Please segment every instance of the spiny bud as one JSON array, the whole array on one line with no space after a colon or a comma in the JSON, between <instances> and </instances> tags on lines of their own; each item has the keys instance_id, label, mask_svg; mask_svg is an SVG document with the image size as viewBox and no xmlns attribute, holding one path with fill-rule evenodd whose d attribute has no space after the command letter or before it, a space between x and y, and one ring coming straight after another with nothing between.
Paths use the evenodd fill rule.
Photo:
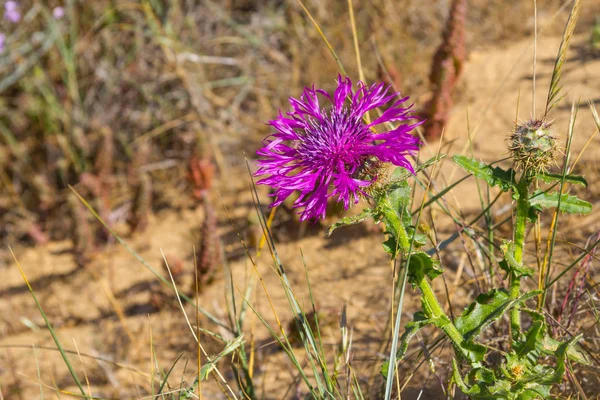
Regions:
<instances>
[{"instance_id":1,"label":"spiny bud","mask_svg":"<svg viewBox=\"0 0 600 400\"><path fill-rule=\"evenodd\" d=\"M533 119L522 124L517 125L509 140L509 149L517 169L524 171L541 172L547 170L555 159L557 150L556 138L550 128L550 124L543 120Z\"/></svg>"}]
</instances>

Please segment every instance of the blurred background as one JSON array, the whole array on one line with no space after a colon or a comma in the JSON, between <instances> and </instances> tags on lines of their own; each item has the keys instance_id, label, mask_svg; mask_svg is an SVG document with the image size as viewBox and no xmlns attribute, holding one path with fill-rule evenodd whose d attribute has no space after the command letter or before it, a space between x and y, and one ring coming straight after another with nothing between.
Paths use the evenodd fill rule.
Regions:
<instances>
[{"instance_id":1,"label":"blurred background","mask_svg":"<svg viewBox=\"0 0 600 400\"><path fill-rule=\"evenodd\" d=\"M187 171L191 158L206 159L215 165L217 177L226 171L245 171L244 156L252 158L261 139L269 133L265 123L287 105L288 96L297 96L303 86L314 84L331 89L339 68L299 2L238 0L218 1L97 1L89 2L4 1L0 63L0 236L4 243L37 243L71 237L77 230L70 226L67 185L75 185L111 223L140 219L142 214L163 207L172 207L185 196L191 194ZM452 1L371 0L355 2L356 26L366 81L384 80L393 84L422 110L434 89L429 79L434 54L442 41ZM464 26L467 53L491 46L501 47L511 42L531 36L533 29L533 1L471 1L466 6ZM320 2L308 0L304 3L331 43L350 77L358 79L348 7L345 1ZM561 34L566 17L564 2L554 0L539 2L539 22L545 36ZM598 4L590 1L577 30L592 35ZM458 102L465 82L458 81L452 95ZM143 209L136 218L136 195Z\"/></svg>"},{"instance_id":2,"label":"blurred background","mask_svg":"<svg viewBox=\"0 0 600 400\"><path fill-rule=\"evenodd\" d=\"M163 263L157 248L164 248L174 272L193 278L193 246L199 251L208 307L218 309L210 296L220 296L223 287L209 288L209 282L223 280L216 266L225 262L244 265L240 236L253 248L260 240L250 192L248 166L269 129L265 123L287 107L287 97L298 96L306 84L332 89L340 68L312 21L318 24L353 82L360 77L347 1L201 0L129 0L0 1L0 191L0 344L50 343L20 275L13 271L8 245L17 253L55 324L98 353L143 364L147 350L138 336L148 336L148 314L159 313L154 335L164 338L163 356L172 361L180 351L195 351L194 344L181 338L185 329L172 298L161 292L157 281L143 274L132 257L118 252L116 241L107 228L114 229L157 266ZM496 139L477 146L490 161L505 157L502 136L511 129L520 88L529 103L531 83L531 48L534 25L533 0L362 0L352 2L364 78L368 82L385 81L412 98L417 112L437 122L422 134L434 143L445 128L447 144L467 142L466 105L487 139L493 126ZM583 98L599 101L600 1L585 1L572 50L574 78L565 85L587 88ZM325 243L320 225L298 225L296 215L283 209L275 218L277 240L291 245L282 255L291 264L301 262L294 241L310 237L301 244L326 283L332 259L343 259L346 237ZM547 79L571 5L570 1L538 1L540 80ZM30 390L40 391L26 376L35 376L35 362L15 348L0 351L0 380L3 397L29 399ZM130 399L145 391L106 366L96 365L89 373L101 394ZM346 297L362 298L353 278L372 263L380 265L375 275L388 273L385 256L334 274L343 281ZM342 301L327 289L321 305L335 318ZM357 316L370 307L383 306L386 293L380 293L377 301L364 297L354 305ZM68 186L85 198L107 225L100 224ZM372 240L353 242L368 256ZM57 362L52 355L40 355L40 364L50 366ZM292 378L286 377L279 393L271 398L281 398ZM440 70L453 72L450 82L436 75ZM559 124L568 119L568 108L556 117ZM529 106L522 106L521 118L530 116ZM369 236L369 227L350 235ZM259 193L265 204L269 201L263 188ZM542 104L547 86L538 92ZM68 378L60 372L59 384Z\"/></svg>"}]
</instances>

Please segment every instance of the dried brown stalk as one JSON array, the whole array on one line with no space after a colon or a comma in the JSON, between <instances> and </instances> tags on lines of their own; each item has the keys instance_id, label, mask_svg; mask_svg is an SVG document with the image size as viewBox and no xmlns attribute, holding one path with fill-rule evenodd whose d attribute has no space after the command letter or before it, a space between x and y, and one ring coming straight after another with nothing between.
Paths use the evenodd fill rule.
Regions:
<instances>
[{"instance_id":1,"label":"dried brown stalk","mask_svg":"<svg viewBox=\"0 0 600 400\"><path fill-rule=\"evenodd\" d=\"M467 6L466 0L453 0L442 41L434 56L430 76L430 81L433 91L432 97L426 106L425 115L427 121L424 127L425 137L433 139L439 138L448 120L453 102L452 95L462 72L466 56L465 33L465 22Z\"/></svg>"},{"instance_id":2,"label":"dried brown stalk","mask_svg":"<svg viewBox=\"0 0 600 400\"><path fill-rule=\"evenodd\" d=\"M191 291L195 293L196 286L202 291L203 286L209 283L215 270L222 265L222 252L220 238L217 232L217 218L209 198L206 196L203 201L204 215L204 219L201 227L200 238L200 244L198 250L198 255L196 261L196 281Z\"/></svg>"}]
</instances>

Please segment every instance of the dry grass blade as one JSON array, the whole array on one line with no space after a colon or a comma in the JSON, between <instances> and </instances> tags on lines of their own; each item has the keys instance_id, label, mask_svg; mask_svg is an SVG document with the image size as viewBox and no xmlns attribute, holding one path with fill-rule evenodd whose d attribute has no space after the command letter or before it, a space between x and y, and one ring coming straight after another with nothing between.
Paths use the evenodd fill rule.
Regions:
<instances>
[{"instance_id":1,"label":"dry grass blade","mask_svg":"<svg viewBox=\"0 0 600 400\"><path fill-rule=\"evenodd\" d=\"M545 115L559 102L562 96L560 96L561 88L560 82L567 59L567 54L571 39L575 29L582 1L580 0L575 0L571 11L569 17L561 42L553 71L547 99L546 106Z\"/></svg>"},{"instance_id":2,"label":"dry grass blade","mask_svg":"<svg viewBox=\"0 0 600 400\"><path fill-rule=\"evenodd\" d=\"M41 373L37 356L37 353L35 345L32 345L34 356L36 366L37 378L40 383L39 385L40 389L40 400L44 400L44 395L43 386L41 383ZM0 398L1 396L1 386L0 388Z\"/></svg>"},{"instance_id":3,"label":"dry grass blade","mask_svg":"<svg viewBox=\"0 0 600 400\"><path fill-rule=\"evenodd\" d=\"M348 0L348 6L349 12L352 31L353 36L353 40L355 52L358 71L359 75L359 79L365 83L365 78L361 60L359 44L357 31L356 24L352 2L352 0ZM368 113L367 116L368 119Z\"/></svg>"},{"instance_id":4,"label":"dry grass blade","mask_svg":"<svg viewBox=\"0 0 600 400\"><path fill-rule=\"evenodd\" d=\"M132 255L146 268L151 272L162 282L173 289L175 288L167 279L154 268L151 266L142 258L112 229L109 226L100 216L92 206L71 186L68 187L75 195L118 242ZM200 308L199 311L215 324L229 331L230 330L227 326L206 310ZM194 301L188 296L180 292L180 297L190 304L194 305Z\"/></svg>"},{"instance_id":5,"label":"dry grass blade","mask_svg":"<svg viewBox=\"0 0 600 400\"><path fill-rule=\"evenodd\" d=\"M600 116L599 116L594 104L591 100L589 103L590 110L592 114L593 118L597 128L597 130L596 132L600 131Z\"/></svg>"},{"instance_id":6,"label":"dry grass blade","mask_svg":"<svg viewBox=\"0 0 600 400\"><path fill-rule=\"evenodd\" d=\"M40 312L49 331L56 345L59 350L64 361L69 371L80 391L85 398L91 398L85 392L81 383L60 342L41 305L38 300L32 287L23 270L14 253L9 246L9 250L30 292L35 302L37 307Z\"/></svg>"},{"instance_id":7,"label":"dry grass blade","mask_svg":"<svg viewBox=\"0 0 600 400\"><path fill-rule=\"evenodd\" d=\"M554 246L555 246L558 223L561 198L559 197L558 203L553 216L549 231L550 233L547 240L547 243L539 279L539 288L542 289L541 282L545 281L544 290L538 300L537 310L542 310L545 304L547 294L547 290L550 285L549 280L551 275ZM575 102L572 103L567 139L563 164L562 178L559 189L559 193L565 193L567 187L564 178L571 170L570 166L571 148L574 132L576 118L578 109Z\"/></svg>"},{"instance_id":8,"label":"dry grass blade","mask_svg":"<svg viewBox=\"0 0 600 400\"><path fill-rule=\"evenodd\" d=\"M312 16L302 1L303 0L297 0L297 1L313 24L315 28L324 41L330 52L334 58L339 67L341 72L346 76L346 72L342 64L340 59L333 48L316 21Z\"/></svg>"},{"instance_id":9,"label":"dry grass blade","mask_svg":"<svg viewBox=\"0 0 600 400\"><path fill-rule=\"evenodd\" d=\"M205 365L206 375L213 371L223 383L228 390L232 397L232 398L237 400L237 397L222 374L217 367L216 363L220 357L220 356L213 360L208 354L202 346L196 331L195 332L190 322L180 297L182 297L178 290L169 265L162 248L161 247L160 251L168 271L171 282L175 291L175 294L185 320L198 346L204 354L207 360L207 365ZM233 342L239 342L243 339L241 335ZM201 381L199 378L199 385ZM202 371L201 367L200 371Z\"/></svg>"}]
</instances>

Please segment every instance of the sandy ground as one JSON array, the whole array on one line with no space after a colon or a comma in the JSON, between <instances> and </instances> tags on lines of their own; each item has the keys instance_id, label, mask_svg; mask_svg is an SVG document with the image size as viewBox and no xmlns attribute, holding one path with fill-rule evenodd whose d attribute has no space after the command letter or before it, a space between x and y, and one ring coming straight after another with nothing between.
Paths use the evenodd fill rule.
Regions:
<instances>
[{"instance_id":1,"label":"sandy ground","mask_svg":"<svg viewBox=\"0 0 600 400\"><path fill-rule=\"evenodd\" d=\"M179 355L183 354L168 382L176 389L182 377L189 383L194 379L196 358L195 342L173 292L162 288L153 274L120 245L114 243L95 255L85 268L77 268L70 253L70 241L34 248L14 247L14 251L65 348L83 353L69 356L80 377L88 376L92 394L108 398L141 398L150 394L150 376L156 368L152 360L151 342L158 366L166 371ZM340 338L338 323L340 308L347 303L349 325L353 330L353 366L368 377L384 357L378 352L388 318L392 271L373 227L359 226L340 231L325 240L322 228L310 227L298 238L297 229L283 214L275 219L276 246L301 304L309 305L303 258L307 268L317 306L323 316L323 334L327 350L333 355ZM522 41L505 47L471 52L461 87L461 101L455 106L445 138L443 153L454 154L467 150L471 131L474 155L490 162L505 157L505 139L514 122L520 93L519 120L530 118L532 90L531 41ZM0 386L5 399L29 399L53 397L54 386L66 391L77 391L57 352L44 349L55 346L14 262L0 266ZM217 186L229 215L216 195L213 200L219 217L219 228L233 277L238 310L242 292L253 275L255 289L250 300L272 325L276 320L236 234L248 238L248 220L253 211L247 176L242 169L235 171L235 179L221 180ZM201 209L164 210L152 217L149 229L142 235L124 238L132 249L163 274L161 248L173 264L181 263L184 272L179 288L189 292L193 271L192 247L198 243L197 231L202 221ZM563 85L568 91L564 100L549 115L558 134L565 136L572 101L581 106L577 119L573 153L577 156L595 129L586 101L600 102L600 59L590 59L582 49L584 38L575 38ZM246 319L247 342L256 342L255 382L268 399L293 398L297 390L287 391L296 376L292 365L250 311ZM470 278L459 248L449 250L443 260L446 268L455 312L475 293L476 286L466 283ZM560 37L541 38L538 47L536 110L542 111ZM279 318L287 325L292 317L268 252L253 254ZM200 306L221 319L226 319L225 298L231 286L222 272L216 270L213 284L205 286L199 300ZM447 199L467 216L478 211L480 206L474 181L462 183ZM425 365L411 382L404 398L416 398L422 387L433 388L421 398L436 398L437 379ZM600 169L600 138L595 137L578 163L583 172L593 174ZM579 232L562 232L581 246L586 235L600 230L597 211L593 216L569 219L586 228ZM442 164L439 185L456 180L461 174L449 161ZM214 381L202 386L205 399L223 398ZM412 288L405 304L405 322L419 304ZM209 354L217 354L221 346L203 334L202 341ZM454 228L440 217L438 227L441 240L451 234ZM447 360L435 354L441 376L447 373ZM200 326L222 334L222 330L203 317ZM436 150L437 144L429 144L420 157L425 160ZM192 306L184 307L191 320L196 321ZM600 209L600 198L587 197ZM225 376L233 384L233 375Z\"/></svg>"}]
</instances>

